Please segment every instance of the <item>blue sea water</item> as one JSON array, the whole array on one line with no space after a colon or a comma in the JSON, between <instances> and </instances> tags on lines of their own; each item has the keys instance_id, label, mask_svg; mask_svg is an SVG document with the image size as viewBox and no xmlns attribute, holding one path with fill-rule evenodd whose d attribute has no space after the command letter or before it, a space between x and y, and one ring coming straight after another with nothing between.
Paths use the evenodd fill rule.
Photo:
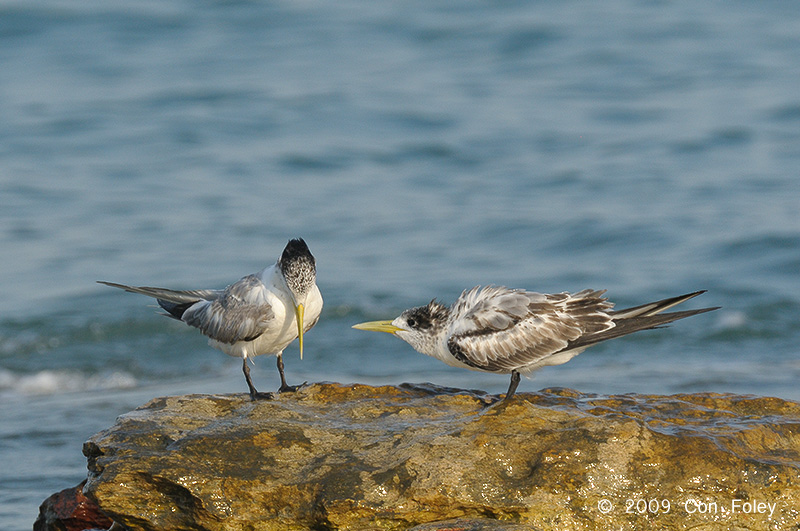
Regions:
<instances>
[{"instance_id":1,"label":"blue sea water","mask_svg":"<svg viewBox=\"0 0 800 531\"><path fill-rule=\"evenodd\" d=\"M700 289L710 291L685 307L722 306L721 310L592 348L566 365L542 370L519 387L523 393L554 385L598 393L730 392L800 399L800 14L796 2L579 0L562 2L409 1L405 2L229 1L1 0L0 10L0 343L0 529L29 529L42 499L85 478L82 442L151 397L171 394L245 392L239 362L208 347L200 333L158 315L151 300L95 284L96 279L180 288L219 287L273 263L290 237L304 236L316 258L325 307L321 321L307 336L302 362L293 344L284 355L289 383L327 380L376 384L420 382L504 392L508 377L454 369L417 353L395 337L351 330L358 321L389 318L435 297L447 303L475 284L499 284L547 292L601 288L621 307ZM260 390L278 387L273 357L258 358L252 374Z\"/></svg>"}]
</instances>

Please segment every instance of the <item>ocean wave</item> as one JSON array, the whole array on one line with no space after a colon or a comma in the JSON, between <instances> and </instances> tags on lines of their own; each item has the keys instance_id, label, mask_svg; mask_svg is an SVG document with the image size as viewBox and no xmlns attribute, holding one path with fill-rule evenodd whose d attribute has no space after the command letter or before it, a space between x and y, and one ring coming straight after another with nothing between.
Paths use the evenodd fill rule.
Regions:
<instances>
[{"instance_id":1,"label":"ocean wave","mask_svg":"<svg viewBox=\"0 0 800 531\"><path fill-rule=\"evenodd\" d=\"M50 395L79 392L114 389L127 389L134 388L137 384L137 379L132 375L126 372L119 371L97 374L88 374L77 371L67 370L44 370L29 374L22 374L0 368L0 394L29 396L36 395Z\"/></svg>"}]
</instances>

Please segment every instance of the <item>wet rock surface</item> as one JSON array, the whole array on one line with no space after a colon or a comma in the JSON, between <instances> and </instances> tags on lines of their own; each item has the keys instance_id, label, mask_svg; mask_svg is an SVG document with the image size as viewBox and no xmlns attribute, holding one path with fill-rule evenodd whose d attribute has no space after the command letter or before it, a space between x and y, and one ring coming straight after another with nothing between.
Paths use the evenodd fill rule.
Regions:
<instances>
[{"instance_id":1,"label":"wet rock surface","mask_svg":"<svg viewBox=\"0 0 800 531\"><path fill-rule=\"evenodd\" d=\"M133 530L450 529L788 529L800 526L800 404L773 398L711 394L595 396L560 388L520 394L505 404L479 392L410 385L378 387L322 383L311 385L272 401L251 402L247 395L198 395L158 398L119 418L114 426L92 437L83 447L89 462L89 477L84 491L109 517Z\"/></svg>"}]
</instances>

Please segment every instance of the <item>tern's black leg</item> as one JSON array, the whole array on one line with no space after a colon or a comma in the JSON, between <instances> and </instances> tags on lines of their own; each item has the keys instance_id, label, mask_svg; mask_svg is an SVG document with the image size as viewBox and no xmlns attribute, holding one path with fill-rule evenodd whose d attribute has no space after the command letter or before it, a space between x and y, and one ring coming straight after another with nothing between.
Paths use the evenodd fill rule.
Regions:
<instances>
[{"instance_id":1,"label":"tern's black leg","mask_svg":"<svg viewBox=\"0 0 800 531\"><path fill-rule=\"evenodd\" d=\"M519 384L520 380L520 373L514 369L511 374L511 379L509 387L507 391L506 395L503 400L508 400L513 397Z\"/></svg>"},{"instance_id":2,"label":"tern's black leg","mask_svg":"<svg viewBox=\"0 0 800 531\"><path fill-rule=\"evenodd\" d=\"M306 383L300 385L294 386L289 386L285 380L284 369L284 364L282 360L282 354L279 353L277 356L277 367L280 375L281 383L281 387L279 388L279 392L292 392L296 391Z\"/></svg>"},{"instance_id":3,"label":"tern's black leg","mask_svg":"<svg viewBox=\"0 0 800 531\"><path fill-rule=\"evenodd\" d=\"M251 400L254 401L258 399L270 399L274 398L273 393L262 393L257 391L254 386L251 379L249 367L247 363L247 359L246 356L243 360L243 371L249 388Z\"/></svg>"}]
</instances>

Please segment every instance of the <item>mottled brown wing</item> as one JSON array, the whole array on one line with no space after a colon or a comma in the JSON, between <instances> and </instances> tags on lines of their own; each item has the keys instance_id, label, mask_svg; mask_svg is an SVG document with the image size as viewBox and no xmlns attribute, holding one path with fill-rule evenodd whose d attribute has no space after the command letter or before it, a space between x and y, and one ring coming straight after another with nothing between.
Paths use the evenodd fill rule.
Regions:
<instances>
[{"instance_id":1,"label":"mottled brown wing","mask_svg":"<svg viewBox=\"0 0 800 531\"><path fill-rule=\"evenodd\" d=\"M488 371L507 372L539 361L566 348L570 343L587 334L594 334L611 328L615 325L608 314L612 304L602 297L603 291L586 290L575 294L562 293L550 295L498 287L475 288L462 294L453 309L459 313L448 342L448 348L455 358L473 367Z\"/></svg>"}]
</instances>

